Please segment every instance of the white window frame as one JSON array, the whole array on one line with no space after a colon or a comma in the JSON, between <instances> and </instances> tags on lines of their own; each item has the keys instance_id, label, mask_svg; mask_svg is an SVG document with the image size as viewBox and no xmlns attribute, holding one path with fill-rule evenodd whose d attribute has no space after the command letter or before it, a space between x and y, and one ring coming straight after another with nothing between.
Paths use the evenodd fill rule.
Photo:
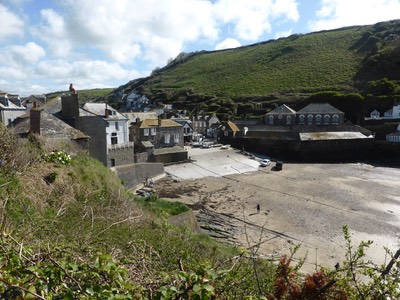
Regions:
<instances>
[{"instance_id":1,"label":"white window frame","mask_svg":"<svg viewBox=\"0 0 400 300\"><path fill-rule=\"evenodd\" d=\"M174 136L174 143L179 143L179 133L175 133Z\"/></svg>"},{"instance_id":2,"label":"white window frame","mask_svg":"<svg viewBox=\"0 0 400 300\"><path fill-rule=\"evenodd\" d=\"M313 123L314 116L310 114L310 115L307 116L307 124L312 125L310 124L314 124Z\"/></svg>"},{"instance_id":3,"label":"white window frame","mask_svg":"<svg viewBox=\"0 0 400 300\"><path fill-rule=\"evenodd\" d=\"M333 124L339 124L339 116L337 115L333 115L332 120Z\"/></svg>"},{"instance_id":4,"label":"white window frame","mask_svg":"<svg viewBox=\"0 0 400 300\"><path fill-rule=\"evenodd\" d=\"M150 131L151 136L155 136L156 134L156 128L151 128Z\"/></svg>"},{"instance_id":5,"label":"white window frame","mask_svg":"<svg viewBox=\"0 0 400 300\"><path fill-rule=\"evenodd\" d=\"M143 136L149 136L149 128L144 128L143 134L145 135Z\"/></svg>"},{"instance_id":6,"label":"white window frame","mask_svg":"<svg viewBox=\"0 0 400 300\"><path fill-rule=\"evenodd\" d=\"M168 133L164 134L164 142L165 144L169 144L170 142L170 135L171 134Z\"/></svg>"},{"instance_id":7,"label":"white window frame","mask_svg":"<svg viewBox=\"0 0 400 300\"><path fill-rule=\"evenodd\" d=\"M316 121L316 125L321 125L322 121L322 116L320 115L316 115L315 119Z\"/></svg>"},{"instance_id":8,"label":"white window frame","mask_svg":"<svg viewBox=\"0 0 400 300\"><path fill-rule=\"evenodd\" d=\"M273 125L274 123L274 117L275 116L271 115L269 117L269 125Z\"/></svg>"}]
</instances>

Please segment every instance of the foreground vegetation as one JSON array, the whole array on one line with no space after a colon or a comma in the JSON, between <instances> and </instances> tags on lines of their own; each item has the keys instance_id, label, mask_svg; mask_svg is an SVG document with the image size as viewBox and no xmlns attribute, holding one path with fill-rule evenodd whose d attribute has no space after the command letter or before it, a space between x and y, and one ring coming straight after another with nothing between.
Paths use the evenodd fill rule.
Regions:
<instances>
[{"instance_id":1,"label":"foreground vegetation","mask_svg":"<svg viewBox=\"0 0 400 300\"><path fill-rule=\"evenodd\" d=\"M382 267L363 260L370 242L355 246L351 244L351 235L347 227L342 228L347 247L347 255L335 270L320 268L313 274L300 274L301 262L294 264L290 255L274 262L260 258L257 247L238 248L218 243L204 235L193 233L186 227L179 228L169 225L167 217L188 209L177 203L170 205L154 196L147 198L137 198L125 190L115 174L85 154L71 155L62 150L50 151L42 146L39 136L32 136L26 141L18 140L0 125L0 223L1 227L0 262L0 298L5 299L397 299L400 295L398 287L399 263L395 260Z\"/></svg>"}]
</instances>

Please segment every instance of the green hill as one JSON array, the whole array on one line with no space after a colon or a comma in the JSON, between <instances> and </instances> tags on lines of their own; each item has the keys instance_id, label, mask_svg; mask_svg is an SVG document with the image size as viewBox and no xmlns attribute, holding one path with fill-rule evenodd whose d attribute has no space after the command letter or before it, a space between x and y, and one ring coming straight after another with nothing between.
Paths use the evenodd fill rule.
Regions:
<instances>
[{"instance_id":1,"label":"green hill","mask_svg":"<svg viewBox=\"0 0 400 300\"><path fill-rule=\"evenodd\" d=\"M247 110L243 105L254 102L261 103L263 113L275 106L275 102L297 102L319 92L359 93L363 95L371 94L370 88L373 83L385 78L396 88L390 91L399 93L400 41L400 21L396 20L368 26L357 26L301 35L295 34L288 37L233 49L207 52L182 53L165 67L154 70L152 76L131 81L118 89L125 93L135 89L152 99L166 103L174 103L180 108L193 110L214 111L231 116L240 114L240 110ZM380 94L372 91L376 95Z\"/></svg>"}]
</instances>

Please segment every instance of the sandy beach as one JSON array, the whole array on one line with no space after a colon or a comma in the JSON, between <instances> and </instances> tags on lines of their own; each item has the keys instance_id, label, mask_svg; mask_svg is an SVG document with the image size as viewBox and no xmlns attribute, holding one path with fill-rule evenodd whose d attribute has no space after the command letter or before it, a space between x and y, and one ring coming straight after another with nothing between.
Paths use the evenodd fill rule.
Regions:
<instances>
[{"instance_id":1,"label":"sandy beach","mask_svg":"<svg viewBox=\"0 0 400 300\"><path fill-rule=\"evenodd\" d=\"M377 263L385 263L386 258L384 246L395 252L400 246L400 168L379 167L362 163L334 164L314 164L284 163L282 171L274 171L272 167L259 167L259 160L264 157L251 158L242 154L236 149L223 150L219 149L190 149L189 154L194 162L178 165L168 166L164 169L169 176L156 182L155 189L161 198L185 203L192 208L201 226L216 238L252 249L264 257L279 257L284 254L289 254L294 245L301 244L300 250L296 253L295 259L307 257L302 271L307 272L313 271L320 265L331 268L338 262L343 261L345 256L345 243L342 232L342 226L347 224L352 234L353 245L357 245L361 241L370 240L374 241L367 253L367 257ZM256 211L260 204L260 212Z\"/></svg>"}]
</instances>

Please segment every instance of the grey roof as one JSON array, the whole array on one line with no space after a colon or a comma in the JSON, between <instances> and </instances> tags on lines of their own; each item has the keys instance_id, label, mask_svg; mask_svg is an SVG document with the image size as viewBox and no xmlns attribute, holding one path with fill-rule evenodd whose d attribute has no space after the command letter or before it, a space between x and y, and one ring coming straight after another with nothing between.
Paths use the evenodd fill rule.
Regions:
<instances>
[{"instance_id":1,"label":"grey roof","mask_svg":"<svg viewBox=\"0 0 400 300\"><path fill-rule=\"evenodd\" d=\"M83 109L88 111L95 115L105 118L105 111L106 109L112 112L112 114L109 114L108 119L124 120L128 120L128 118L120 113L116 110L106 103L85 103L83 107Z\"/></svg>"},{"instance_id":2,"label":"grey roof","mask_svg":"<svg viewBox=\"0 0 400 300\"><path fill-rule=\"evenodd\" d=\"M40 128L42 136L58 138L59 137L66 137L70 139L74 139L89 138L89 136L76 129L44 110L41 110L41 124ZM20 122L13 127L12 130L15 134L22 134L30 132L30 118L25 115L21 122Z\"/></svg>"},{"instance_id":3,"label":"grey roof","mask_svg":"<svg viewBox=\"0 0 400 300\"><path fill-rule=\"evenodd\" d=\"M311 103L305 107L297 112L298 114L301 113L328 113L333 114L331 113L339 114L343 114L343 112L334 107L328 103Z\"/></svg>"},{"instance_id":4,"label":"grey roof","mask_svg":"<svg viewBox=\"0 0 400 300\"><path fill-rule=\"evenodd\" d=\"M268 113L267 114L267 115L284 114L297 114L295 113L297 112L286 105L284 104L276 108Z\"/></svg>"},{"instance_id":5,"label":"grey roof","mask_svg":"<svg viewBox=\"0 0 400 300\"><path fill-rule=\"evenodd\" d=\"M146 112L129 112L123 113L124 116L128 118L130 122L132 122L136 123L137 118L139 118L141 122L142 121L146 119L158 119L157 113L153 111L150 111Z\"/></svg>"},{"instance_id":6,"label":"grey roof","mask_svg":"<svg viewBox=\"0 0 400 300\"><path fill-rule=\"evenodd\" d=\"M0 102L0 109L5 110L17 110L21 111L22 110L26 110L26 108L25 107L16 105L9 100L8 102L8 106L5 105Z\"/></svg>"},{"instance_id":7,"label":"grey roof","mask_svg":"<svg viewBox=\"0 0 400 300\"><path fill-rule=\"evenodd\" d=\"M386 136L400 136L400 132L393 132L395 133L391 133Z\"/></svg>"}]
</instances>

